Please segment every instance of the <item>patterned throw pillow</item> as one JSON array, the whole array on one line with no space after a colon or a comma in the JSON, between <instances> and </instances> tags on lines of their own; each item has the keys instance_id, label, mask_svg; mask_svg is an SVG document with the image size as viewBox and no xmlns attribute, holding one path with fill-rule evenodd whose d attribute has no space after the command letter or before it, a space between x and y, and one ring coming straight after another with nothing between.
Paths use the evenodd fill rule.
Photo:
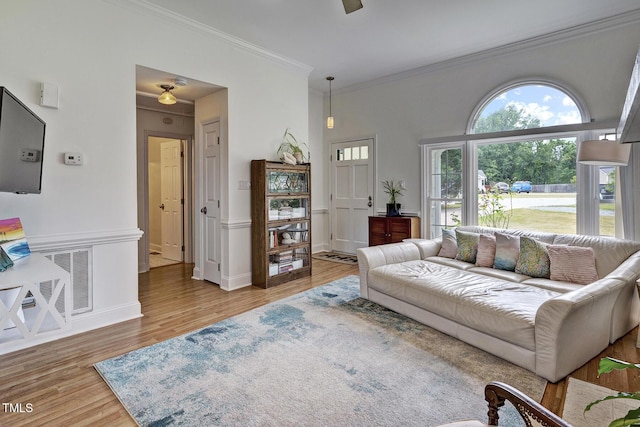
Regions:
<instances>
[{"instance_id":1,"label":"patterned throw pillow","mask_svg":"<svg viewBox=\"0 0 640 427\"><path fill-rule=\"evenodd\" d=\"M462 261L471 263L475 263L476 261L479 239L479 234L470 232L460 231L456 229L456 237L458 248L456 259Z\"/></svg>"},{"instance_id":2,"label":"patterned throw pillow","mask_svg":"<svg viewBox=\"0 0 640 427\"><path fill-rule=\"evenodd\" d=\"M593 282L599 279L595 264L595 257L593 249L589 247L585 247L561 245L548 245L548 249L550 261L550 280L566 281L585 285Z\"/></svg>"},{"instance_id":3,"label":"patterned throw pillow","mask_svg":"<svg viewBox=\"0 0 640 427\"><path fill-rule=\"evenodd\" d=\"M550 261L546 243L541 242L529 237L523 236L520 239L520 254L515 268L515 272L533 277L544 278L550 278Z\"/></svg>"},{"instance_id":4,"label":"patterned throw pillow","mask_svg":"<svg viewBox=\"0 0 640 427\"><path fill-rule=\"evenodd\" d=\"M457 255L458 249L455 231L447 229L443 229L442 233L442 242L440 250L437 256L454 259Z\"/></svg>"},{"instance_id":5,"label":"patterned throw pillow","mask_svg":"<svg viewBox=\"0 0 640 427\"><path fill-rule=\"evenodd\" d=\"M491 235L487 235L481 234L479 238L478 248L476 260L476 266L483 267L493 267L494 263L495 254L496 248L496 240L495 236Z\"/></svg>"},{"instance_id":6,"label":"patterned throw pillow","mask_svg":"<svg viewBox=\"0 0 640 427\"><path fill-rule=\"evenodd\" d=\"M514 271L519 257L520 237L512 235L495 232L496 242L496 251L494 264L494 268L510 271Z\"/></svg>"}]
</instances>

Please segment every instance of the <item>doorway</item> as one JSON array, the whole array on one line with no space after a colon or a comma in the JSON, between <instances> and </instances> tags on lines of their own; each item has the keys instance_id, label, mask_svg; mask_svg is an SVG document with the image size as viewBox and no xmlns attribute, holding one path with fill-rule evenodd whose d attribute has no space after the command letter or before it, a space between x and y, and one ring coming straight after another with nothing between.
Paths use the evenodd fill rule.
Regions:
<instances>
[{"instance_id":1,"label":"doorway","mask_svg":"<svg viewBox=\"0 0 640 427\"><path fill-rule=\"evenodd\" d=\"M358 248L368 246L368 217L374 214L374 139L369 138L332 143L331 168L331 246L333 251L351 254L355 254Z\"/></svg>"},{"instance_id":2,"label":"doorway","mask_svg":"<svg viewBox=\"0 0 640 427\"><path fill-rule=\"evenodd\" d=\"M190 148L190 138L185 136L172 137L148 135L147 140L147 195L147 210L148 214L147 233L149 268L159 267L189 261L190 251L185 250L191 246L190 230L191 224L189 204L191 183Z\"/></svg>"}]
</instances>

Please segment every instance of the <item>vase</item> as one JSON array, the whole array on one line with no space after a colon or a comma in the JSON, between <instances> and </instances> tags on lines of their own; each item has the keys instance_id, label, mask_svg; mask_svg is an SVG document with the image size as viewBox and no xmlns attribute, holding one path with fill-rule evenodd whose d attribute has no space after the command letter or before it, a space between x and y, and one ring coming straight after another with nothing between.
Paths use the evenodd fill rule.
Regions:
<instances>
[{"instance_id":1,"label":"vase","mask_svg":"<svg viewBox=\"0 0 640 427\"><path fill-rule=\"evenodd\" d=\"M401 216L401 204L399 203L387 203L386 208L387 206L387 214L386 216L390 217Z\"/></svg>"},{"instance_id":2,"label":"vase","mask_svg":"<svg viewBox=\"0 0 640 427\"><path fill-rule=\"evenodd\" d=\"M302 153L297 152L293 154L296 160L297 165L298 164L302 164L303 162L303 157Z\"/></svg>"}]
</instances>

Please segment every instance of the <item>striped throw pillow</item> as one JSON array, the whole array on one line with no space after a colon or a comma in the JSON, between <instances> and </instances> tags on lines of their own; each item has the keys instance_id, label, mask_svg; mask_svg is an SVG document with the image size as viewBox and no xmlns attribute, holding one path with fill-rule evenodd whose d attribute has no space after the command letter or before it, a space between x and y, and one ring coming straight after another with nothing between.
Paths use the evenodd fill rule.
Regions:
<instances>
[{"instance_id":1,"label":"striped throw pillow","mask_svg":"<svg viewBox=\"0 0 640 427\"><path fill-rule=\"evenodd\" d=\"M595 258L593 249L589 247L585 247L561 245L548 245L547 248L549 254L550 264L550 280L565 281L585 285L593 282L599 279L595 263Z\"/></svg>"}]
</instances>

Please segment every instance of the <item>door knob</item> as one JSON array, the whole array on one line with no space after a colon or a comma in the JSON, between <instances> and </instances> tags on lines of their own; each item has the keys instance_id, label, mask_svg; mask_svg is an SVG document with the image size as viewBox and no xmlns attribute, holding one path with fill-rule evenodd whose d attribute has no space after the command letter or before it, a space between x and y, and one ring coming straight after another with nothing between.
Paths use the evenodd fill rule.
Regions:
<instances>
[{"instance_id":1,"label":"door knob","mask_svg":"<svg viewBox=\"0 0 640 427\"><path fill-rule=\"evenodd\" d=\"M368 199L369 200L368 203L368 207L371 207L372 205L372 196L369 196Z\"/></svg>"},{"instance_id":2,"label":"door knob","mask_svg":"<svg viewBox=\"0 0 640 427\"><path fill-rule=\"evenodd\" d=\"M200 210L202 213L206 215L207 213L207 208L206 206L204 207Z\"/></svg>"},{"instance_id":3,"label":"door knob","mask_svg":"<svg viewBox=\"0 0 640 427\"><path fill-rule=\"evenodd\" d=\"M165 205L164 204L160 204L162 205L159 205L159 208L163 210L165 209Z\"/></svg>"}]
</instances>

